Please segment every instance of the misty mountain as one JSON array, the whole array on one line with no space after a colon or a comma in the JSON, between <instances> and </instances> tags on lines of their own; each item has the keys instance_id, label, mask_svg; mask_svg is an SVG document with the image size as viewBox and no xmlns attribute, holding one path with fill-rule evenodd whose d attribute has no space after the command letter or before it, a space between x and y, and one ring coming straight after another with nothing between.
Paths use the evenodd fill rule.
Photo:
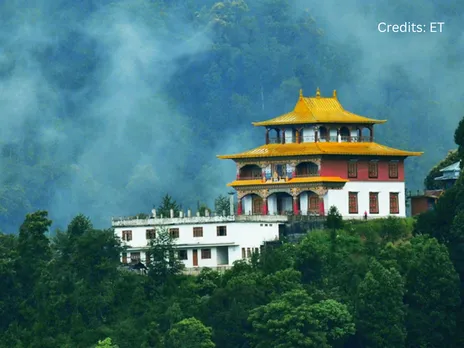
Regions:
<instances>
[{"instance_id":1,"label":"misty mountain","mask_svg":"<svg viewBox=\"0 0 464 348\"><path fill-rule=\"evenodd\" d=\"M320 86L322 95L330 95L335 88L342 104L347 110L365 116L389 121L376 129L377 142L399 148L426 153L421 157L408 159L406 163L407 188L419 189L428 170L453 148L452 135L462 115L463 36L461 29L463 4L447 4L437 1L377 1L375 5L352 0L341 3L337 1L238 0L218 2L206 0L164 1L39 1L33 3L13 0L0 4L0 183L0 230L15 233L26 212L38 209L48 210L56 226L62 226L79 212L90 216L97 227L108 226L111 217L149 211L167 192L185 208L195 208L198 200L211 205L217 196L227 192L226 184L235 176L234 164L218 160L215 155L241 151L264 144L264 130L251 127L251 122L274 117L289 111L295 106L300 87L308 97ZM443 33L380 33L377 28L380 21L390 24L444 22Z\"/></svg>"}]
</instances>

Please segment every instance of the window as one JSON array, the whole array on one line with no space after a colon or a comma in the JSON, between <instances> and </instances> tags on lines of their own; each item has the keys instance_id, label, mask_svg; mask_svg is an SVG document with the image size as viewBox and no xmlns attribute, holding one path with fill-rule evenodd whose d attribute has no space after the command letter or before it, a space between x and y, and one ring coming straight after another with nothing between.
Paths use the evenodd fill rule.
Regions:
<instances>
[{"instance_id":1,"label":"window","mask_svg":"<svg viewBox=\"0 0 464 348\"><path fill-rule=\"evenodd\" d=\"M169 231L170 236L173 238L179 238L179 228L170 228Z\"/></svg>"},{"instance_id":2,"label":"window","mask_svg":"<svg viewBox=\"0 0 464 348\"><path fill-rule=\"evenodd\" d=\"M368 170L369 174L369 178L378 178L378 162L376 161L370 161L369 164Z\"/></svg>"},{"instance_id":3,"label":"window","mask_svg":"<svg viewBox=\"0 0 464 348\"><path fill-rule=\"evenodd\" d=\"M135 253L131 253L130 258L132 263L136 263L140 262L140 252L133 252Z\"/></svg>"},{"instance_id":4,"label":"window","mask_svg":"<svg viewBox=\"0 0 464 348\"><path fill-rule=\"evenodd\" d=\"M178 252L178 256L179 260L187 260L188 258L187 250L179 250Z\"/></svg>"},{"instance_id":5,"label":"window","mask_svg":"<svg viewBox=\"0 0 464 348\"><path fill-rule=\"evenodd\" d=\"M244 248L242 248L242 259L245 259L246 257L246 249Z\"/></svg>"},{"instance_id":6,"label":"window","mask_svg":"<svg viewBox=\"0 0 464 348\"><path fill-rule=\"evenodd\" d=\"M353 160L352 160L348 162L348 178L357 178L357 161Z\"/></svg>"},{"instance_id":7,"label":"window","mask_svg":"<svg viewBox=\"0 0 464 348\"><path fill-rule=\"evenodd\" d=\"M148 240L155 239L156 237L156 233L155 229L147 229L146 232L146 239Z\"/></svg>"},{"instance_id":8,"label":"window","mask_svg":"<svg viewBox=\"0 0 464 348\"><path fill-rule=\"evenodd\" d=\"M399 194L397 193L390 193L390 214L399 214Z\"/></svg>"},{"instance_id":9,"label":"window","mask_svg":"<svg viewBox=\"0 0 464 348\"><path fill-rule=\"evenodd\" d=\"M201 258L204 259L211 259L211 249L202 249L201 252Z\"/></svg>"},{"instance_id":10,"label":"window","mask_svg":"<svg viewBox=\"0 0 464 348\"><path fill-rule=\"evenodd\" d=\"M370 214L378 214L379 212L379 208L378 193L376 192L370 192L369 195L369 208Z\"/></svg>"},{"instance_id":11,"label":"window","mask_svg":"<svg viewBox=\"0 0 464 348\"><path fill-rule=\"evenodd\" d=\"M249 248L247 248L247 257L250 258L251 256L251 249Z\"/></svg>"},{"instance_id":12,"label":"window","mask_svg":"<svg viewBox=\"0 0 464 348\"><path fill-rule=\"evenodd\" d=\"M122 231L122 240L127 241L131 241L132 239L132 231L130 230L124 230L126 231Z\"/></svg>"},{"instance_id":13,"label":"window","mask_svg":"<svg viewBox=\"0 0 464 348\"><path fill-rule=\"evenodd\" d=\"M356 192L349 192L349 213L352 214L357 214L358 212L358 193Z\"/></svg>"},{"instance_id":14,"label":"window","mask_svg":"<svg viewBox=\"0 0 464 348\"><path fill-rule=\"evenodd\" d=\"M127 253L123 253L122 256L122 262L123 264L127 264Z\"/></svg>"},{"instance_id":15,"label":"window","mask_svg":"<svg viewBox=\"0 0 464 348\"><path fill-rule=\"evenodd\" d=\"M389 163L389 178L398 178L398 163L397 161L393 161Z\"/></svg>"},{"instance_id":16,"label":"window","mask_svg":"<svg viewBox=\"0 0 464 348\"><path fill-rule=\"evenodd\" d=\"M203 227L193 227L193 237L203 237Z\"/></svg>"},{"instance_id":17,"label":"window","mask_svg":"<svg viewBox=\"0 0 464 348\"><path fill-rule=\"evenodd\" d=\"M217 236L226 236L227 234L226 226L217 226Z\"/></svg>"}]
</instances>

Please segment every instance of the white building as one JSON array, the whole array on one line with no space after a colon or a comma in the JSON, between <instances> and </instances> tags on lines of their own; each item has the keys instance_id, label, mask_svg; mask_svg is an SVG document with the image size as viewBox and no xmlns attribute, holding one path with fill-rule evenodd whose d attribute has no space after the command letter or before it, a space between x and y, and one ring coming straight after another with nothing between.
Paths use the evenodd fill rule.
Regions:
<instances>
[{"instance_id":1,"label":"white building","mask_svg":"<svg viewBox=\"0 0 464 348\"><path fill-rule=\"evenodd\" d=\"M206 267L217 269L230 267L235 261L249 258L253 252L258 252L260 248L265 242L279 240L279 226L287 222L288 216L233 216L197 216L185 216L181 213L179 217L165 218L156 217L156 211L151 217L146 219L124 218L112 218L112 225L116 234L127 248L127 253L120 258L123 263L135 263L139 261L145 264L147 263L147 252L150 240L156 236L157 231L165 229L174 237L174 242L180 259L184 264L187 271L194 271Z\"/></svg>"}]
</instances>

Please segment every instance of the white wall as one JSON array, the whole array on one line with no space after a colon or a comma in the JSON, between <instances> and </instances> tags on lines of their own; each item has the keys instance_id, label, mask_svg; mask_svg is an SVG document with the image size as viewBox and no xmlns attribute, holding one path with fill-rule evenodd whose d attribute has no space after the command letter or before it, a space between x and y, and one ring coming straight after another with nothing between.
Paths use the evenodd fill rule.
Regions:
<instances>
[{"instance_id":1,"label":"white wall","mask_svg":"<svg viewBox=\"0 0 464 348\"><path fill-rule=\"evenodd\" d=\"M285 129L285 143L292 143L293 141L292 136L293 138L293 129L289 128L287 129Z\"/></svg>"},{"instance_id":2,"label":"white wall","mask_svg":"<svg viewBox=\"0 0 464 348\"><path fill-rule=\"evenodd\" d=\"M300 211L303 215L307 215L308 207L308 193L306 192L304 192L300 194Z\"/></svg>"},{"instance_id":3,"label":"white wall","mask_svg":"<svg viewBox=\"0 0 464 348\"><path fill-rule=\"evenodd\" d=\"M302 133L303 135L302 142L314 142L315 140L315 132L314 128L304 128Z\"/></svg>"},{"instance_id":4,"label":"white wall","mask_svg":"<svg viewBox=\"0 0 464 348\"><path fill-rule=\"evenodd\" d=\"M344 218L361 218L364 216L364 212L367 211L369 217L385 217L390 216L390 199L389 195L391 192L395 192L399 193L399 214L394 214L394 216L402 217L406 217L405 196L405 186L404 182L347 182L342 190L329 190L327 194L327 201L324 202L326 213L332 204L336 206ZM369 214L369 192L379 192L379 214ZM350 192L358 192L358 214L349 214L349 202L348 193Z\"/></svg>"},{"instance_id":5,"label":"white wall","mask_svg":"<svg viewBox=\"0 0 464 348\"><path fill-rule=\"evenodd\" d=\"M242 198L242 214L248 215L252 213L252 197L253 196L249 195Z\"/></svg>"},{"instance_id":6,"label":"white wall","mask_svg":"<svg viewBox=\"0 0 464 348\"><path fill-rule=\"evenodd\" d=\"M272 215L276 213L277 207L277 196L275 195L270 195L268 198L268 211L270 215Z\"/></svg>"},{"instance_id":7,"label":"white wall","mask_svg":"<svg viewBox=\"0 0 464 348\"><path fill-rule=\"evenodd\" d=\"M122 238L122 231L127 230L132 230L132 241L122 243L129 247L127 254L128 262L130 259L130 252L140 252L142 262L146 261L144 249L149 245L146 239L146 230L150 229L163 227L168 228L179 228L179 238L174 240L175 245L180 249L187 249L187 260L182 260L187 268L193 267L193 249L197 249L198 261L198 267L218 267L216 246L229 246L229 266L236 260L242 259L241 248L258 248L266 241L272 241L279 237L279 223L254 222L228 222L224 223L199 224L197 225L191 224L184 224L165 226L141 226L115 227L115 233L118 237ZM193 227L203 227L203 237L193 237ZM211 249L211 259L201 259L201 249ZM217 236L217 226L226 226L227 230L227 236Z\"/></svg>"}]
</instances>

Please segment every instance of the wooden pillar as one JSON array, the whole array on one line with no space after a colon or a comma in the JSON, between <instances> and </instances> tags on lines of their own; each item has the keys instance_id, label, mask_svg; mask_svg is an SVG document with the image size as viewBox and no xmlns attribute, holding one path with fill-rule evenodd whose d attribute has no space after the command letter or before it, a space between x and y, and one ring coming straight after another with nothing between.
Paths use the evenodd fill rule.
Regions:
<instances>
[{"instance_id":1,"label":"wooden pillar","mask_svg":"<svg viewBox=\"0 0 464 348\"><path fill-rule=\"evenodd\" d=\"M373 142L374 140L374 127L372 124L369 129L370 129L370 142Z\"/></svg>"},{"instance_id":2,"label":"wooden pillar","mask_svg":"<svg viewBox=\"0 0 464 348\"><path fill-rule=\"evenodd\" d=\"M238 198L237 207L237 215L242 215L242 199L240 198Z\"/></svg>"},{"instance_id":3,"label":"wooden pillar","mask_svg":"<svg viewBox=\"0 0 464 348\"><path fill-rule=\"evenodd\" d=\"M318 129L315 129L315 142L318 142Z\"/></svg>"},{"instance_id":4,"label":"wooden pillar","mask_svg":"<svg viewBox=\"0 0 464 348\"><path fill-rule=\"evenodd\" d=\"M277 140L276 143L280 143L281 142L280 139L280 129L276 129L277 136Z\"/></svg>"},{"instance_id":5,"label":"wooden pillar","mask_svg":"<svg viewBox=\"0 0 464 348\"><path fill-rule=\"evenodd\" d=\"M323 216L325 215L324 200L322 196L319 196L319 215Z\"/></svg>"},{"instance_id":6,"label":"wooden pillar","mask_svg":"<svg viewBox=\"0 0 464 348\"><path fill-rule=\"evenodd\" d=\"M350 126L351 127L347 127L349 131L348 140L348 142L352 142L351 141L352 127Z\"/></svg>"},{"instance_id":7,"label":"wooden pillar","mask_svg":"<svg viewBox=\"0 0 464 348\"><path fill-rule=\"evenodd\" d=\"M263 215L267 215L268 213L268 208L267 197L265 198L263 198L262 213Z\"/></svg>"},{"instance_id":8,"label":"wooden pillar","mask_svg":"<svg viewBox=\"0 0 464 348\"><path fill-rule=\"evenodd\" d=\"M270 141L269 136L269 131L270 131L267 127L266 132L265 140L267 146L268 143L269 144Z\"/></svg>"},{"instance_id":9,"label":"wooden pillar","mask_svg":"<svg viewBox=\"0 0 464 348\"><path fill-rule=\"evenodd\" d=\"M299 213L299 209L298 202L299 204L298 196L293 196L293 213L294 215L298 215Z\"/></svg>"},{"instance_id":10,"label":"wooden pillar","mask_svg":"<svg viewBox=\"0 0 464 348\"><path fill-rule=\"evenodd\" d=\"M236 180L239 180L240 178L240 167L238 163L236 165Z\"/></svg>"},{"instance_id":11,"label":"wooden pillar","mask_svg":"<svg viewBox=\"0 0 464 348\"><path fill-rule=\"evenodd\" d=\"M284 128L282 131L282 142L280 143L285 144L286 140L285 138L285 134L286 130Z\"/></svg>"}]
</instances>

